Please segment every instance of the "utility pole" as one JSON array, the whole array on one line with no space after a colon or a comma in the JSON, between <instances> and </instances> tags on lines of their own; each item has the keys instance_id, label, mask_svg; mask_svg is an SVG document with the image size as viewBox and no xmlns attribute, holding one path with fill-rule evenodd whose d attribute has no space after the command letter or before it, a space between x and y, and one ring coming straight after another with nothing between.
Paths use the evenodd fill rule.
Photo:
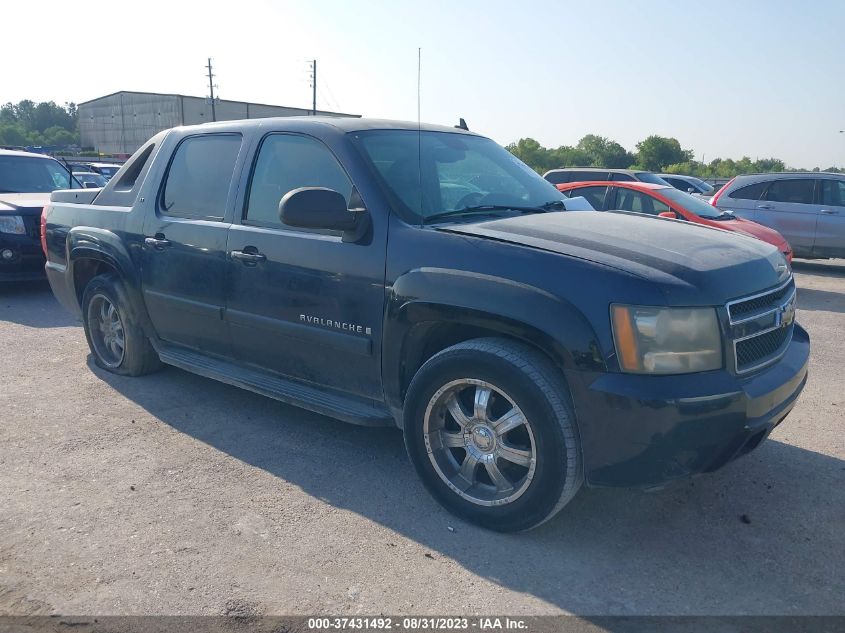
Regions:
<instances>
[{"instance_id":1,"label":"utility pole","mask_svg":"<svg viewBox=\"0 0 845 633\"><path fill-rule=\"evenodd\" d=\"M311 84L312 90L312 116L317 116L317 108L316 104L317 98L317 59L312 60Z\"/></svg>"},{"instance_id":2,"label":"utility pole","mask_svg":"<svg viewBox=\"0 0 845 633\"><path fill-rule=\"evenodd\" d=\"M210 95L212 115L212 121L216 121L216 115L215 102L214 89L212 67L211 58L208 58L208 65L207 65Z\"/></svg>"}]
</instances>

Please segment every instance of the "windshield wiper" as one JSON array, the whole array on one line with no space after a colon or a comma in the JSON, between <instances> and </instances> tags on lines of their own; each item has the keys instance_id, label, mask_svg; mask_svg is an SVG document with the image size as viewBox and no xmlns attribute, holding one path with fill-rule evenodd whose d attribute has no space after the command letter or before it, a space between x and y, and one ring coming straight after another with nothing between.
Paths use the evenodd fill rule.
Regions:
<instances>
[{"instance_id":1,"label":"windshield wiper","mask_svg":"<svg viewBox=\"0 0 845 633\"><path fill-rule=\"evenodd\" d=\"M427 224L433 221L446 218L479 213L488 213L492 211L516 211L522 213L539 213L557 210L565 210L565 204L563 200L552 200L541 205L533 206L508 205L490 204L468 206L460 209L436 213L423 219L423 223Z\"/></svg>"}]
</instances>

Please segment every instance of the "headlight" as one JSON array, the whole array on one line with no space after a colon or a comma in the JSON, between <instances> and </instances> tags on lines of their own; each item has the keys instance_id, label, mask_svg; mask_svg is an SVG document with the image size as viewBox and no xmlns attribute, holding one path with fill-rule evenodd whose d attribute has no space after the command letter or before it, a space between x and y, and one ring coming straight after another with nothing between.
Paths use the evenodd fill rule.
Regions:
<instances>
[{"instance_id":1,"label":"headlight","mask_svg":"<svg viewBox=\"0 0 845 633\"><path fill-rule=\"evenodd\" d=\"M639 306L611 305L611 311L614 342L621 369L626 372L636 373L667 374L691 373L719 369L722 365L722 342L715 308L666 308Z\"/></svg>"},{"instance_id":2,"label":"headlight","mask_svg":"<svg viewBox=\"0 0 845 633\"><path fill-rule=\"evenodd\" d=\"M0 233L25 234L26 230L22 216L10 215L12 216L0 216Z\"/></svg>"}]
</instances>

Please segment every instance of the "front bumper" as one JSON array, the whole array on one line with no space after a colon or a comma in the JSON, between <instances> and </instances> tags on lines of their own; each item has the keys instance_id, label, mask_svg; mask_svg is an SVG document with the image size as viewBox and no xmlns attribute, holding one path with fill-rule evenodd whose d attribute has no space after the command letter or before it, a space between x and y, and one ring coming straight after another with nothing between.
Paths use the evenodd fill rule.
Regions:
<instances>
[{"instance_id":1,"label":"front bumper","mask_svg":"<svg viewBox=\"0 0 845 633\"><path fill-rule=\"evenodd\" d=\"M0 233L0 254L5 250L11 251L13 255L11 259L6 259L0 256L0 282L41 280L45 278L44 268L45 264L45 258L41 248L40 242L37 236Z\"/></svg>"},{"instance_id":2,"label":"front bumper","mask_svg":"<svg viewBox=\"0 0 845 633\"><path fill-rule=\"evenodd\" d=\"M678 478L713 471L756 448L789 413L806 383L809 354L809 337L806 331L796 324L791 342L784 356L776 363L752 375L740 377L725 370L677 376L650 376L616 373L566 371L578 418L587 485L653 487Z\"/></svg>"}]
</instances>

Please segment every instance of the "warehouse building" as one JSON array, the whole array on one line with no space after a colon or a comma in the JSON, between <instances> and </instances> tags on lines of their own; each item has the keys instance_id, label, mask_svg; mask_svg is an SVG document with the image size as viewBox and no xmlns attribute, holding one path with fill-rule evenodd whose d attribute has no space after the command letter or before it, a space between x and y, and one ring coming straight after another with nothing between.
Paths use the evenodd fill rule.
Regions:
<instances>
[{"instance_id":1,"label":"warehouse building","mask_svg":"<svg viewBox=\"0 0 845 633\"><path fill-rule=\"evenodd\" d=\"M311 115L312 111L308 109L215 99L213 111L210 99L183 95L122 91L78 104L78 116L81 146L85 148L92 148L103 154L130 155L157 132L172 127L216 121L257 118ZM323 116L361 116L317 110L317 114Z\"/></svg>"}]
</instances>

